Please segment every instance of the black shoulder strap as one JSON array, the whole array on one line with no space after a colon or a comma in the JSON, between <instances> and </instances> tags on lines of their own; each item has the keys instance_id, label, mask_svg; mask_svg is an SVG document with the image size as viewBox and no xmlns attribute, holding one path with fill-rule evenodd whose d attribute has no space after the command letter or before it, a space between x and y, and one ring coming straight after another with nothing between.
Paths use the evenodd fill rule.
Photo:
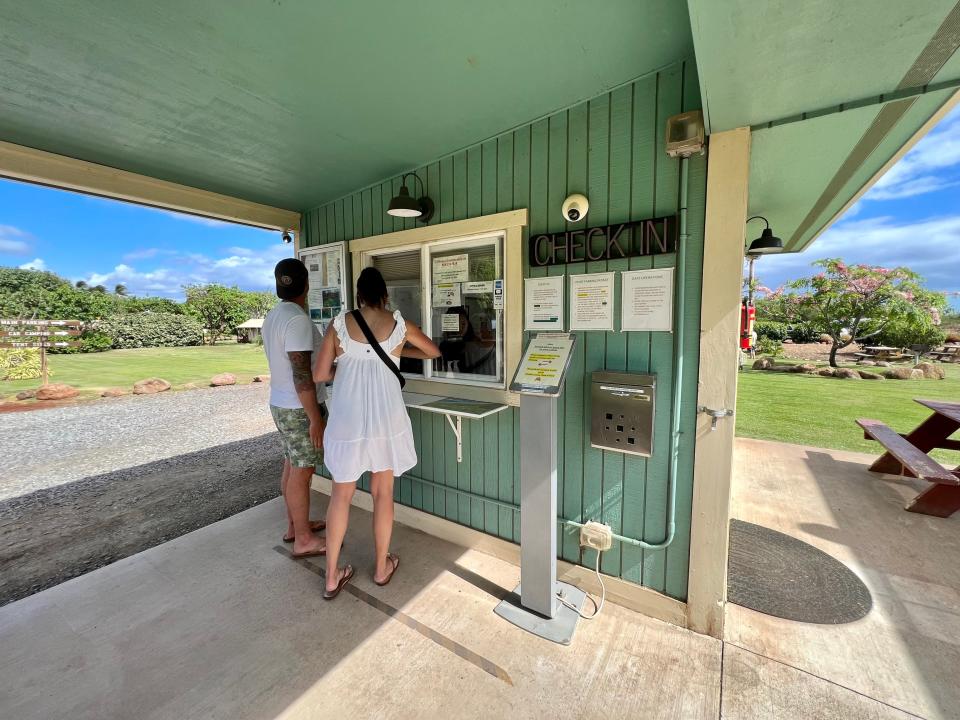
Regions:
<instances>
[{"instance_id":1,"label":"black shoulder strap","mask_svg":"<svg viewBox=\"0 0 960 720\"><path fill-rule=\"evenodd\" d=\"M381 346L380 342L377 341L370 328L359 310L352 310L351 314L361 331L372 348L383 362L394 374L398 380L402 390L405 385L405 379L394 362L392 362Z\"/></svg>"}]
</instances>

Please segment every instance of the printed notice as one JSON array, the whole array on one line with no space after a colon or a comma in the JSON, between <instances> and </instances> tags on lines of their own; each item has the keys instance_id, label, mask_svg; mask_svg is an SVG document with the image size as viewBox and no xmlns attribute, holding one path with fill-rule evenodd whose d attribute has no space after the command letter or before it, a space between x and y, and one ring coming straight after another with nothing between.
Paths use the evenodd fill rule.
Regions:
<instances>
[{"instance_id":1,"label":"printed notice","mask_svg":"<svg viewBox=\"0 0 960 720\"><path fill-rule=\"evenodd\" d=\"M450 332L459 333L460 329L460 322L461 316L455 312L453 313L447 313L441 316L441 332Z\"/></svg>"},{"instance_id":2,"label":"printed notice","mask_svg":"<svg viewBox=\"0 0 960 720\"><path fill-rule=\"evenodd\" d=\"M673 298L674 268L622 272L622 317L621 330L626 331L673 331Z\"/></svg>"},{"instance_id":3,"label":"printed notice","mask_svg":"<svg viewBox=\"0 0 960 720\"><path fill-rule=\"evenodd\" d=\"M461 305L461 286L459 282L454 283L448 283L434 284L433 289L433 307L453 307Z\"/></svg>"},{"instance_id":4,"label":"printed notice","mask_svg":"<svg viewBox=\"0 0 960 720\"><path fill-rule=\"evenodd\" d=\"M525 279L525 330L564 330L563 286L564 276L532 278Z\"/></svg>"},{"instance_id":5,"label":"printed notice","mask_svg":"<svg viewBox=\"0 0 960 720\"><path fill-rule=\"evenodd\" d=\"M570 275L570 330L588 330L613 331L614 292L615 272L581 275Z\"/></svg>"},{"instance_id":6,"label":"printed notice","mask_svg":"<svg viewBox=\"0 0 960 720\"><path fill-rule=\"evenodd\" d=\"M462 295L479 295L492 294L494 285L493 281L475 281L473 282L464 282L462 286Z\"/></svg>"},{"instance_id":7,"label":"printed notice","mask_svg":"<svg viewBox=\"0 0 960 720\"><path fill-rule=\"evenodd\" d=\"M541 333L533 338L529 344L511 385L511 390L528 391L550 394L557 394L561 387L575 339L573 335L558 333Z\"/></svg>"},{"instance_id":8,"label":"printed notice","mask_svg":"<svg viewBox=\"0 0 960 720\"><path fill-rule=\"evenodd\" d=\"M466 282L469 280L469 257L467 253L457 255L433 258L433 282L435 285Z\"/></svg>"},{"instance_id":9,"label":"printed notice","mask_svg":"<svg viewBox=\"0 0 960 720\"><path fill-rule=\"evenodd\" d=\"M504 283L503 279L496 279L494 282L494 287L493 291L494 295L493 300L493 306L494 310L503 310L505 298L504 293Z\"/></svg>"}]
</instances>

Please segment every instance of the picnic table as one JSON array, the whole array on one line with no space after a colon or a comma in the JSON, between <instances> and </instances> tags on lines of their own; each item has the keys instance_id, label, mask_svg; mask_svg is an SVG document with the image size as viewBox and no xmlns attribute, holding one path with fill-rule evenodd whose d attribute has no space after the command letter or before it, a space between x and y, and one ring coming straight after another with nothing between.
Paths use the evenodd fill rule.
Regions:
<instances>
[{"instance_id":1,"label":"picnic table","mask_svg":"<svg viewBox=\"0 0 960 720\"><path fill-rule=\"evenodd\" d=\"M895 362L913 358L913 353L905 353L902 348L886 346L867 346L860 352L854 354L854 356L862 360L869 360Z\"/></svg>"},{"instance_id":2,"label":"picnic table","mask_svg":"<svg viewBox=\"0 0 960 720\"><path fill-rule=\"evenodd\" d=\"M937 361L944 362L960 362L960 343L947 343L938 349L927 353L930 357Z\"/></svg>"},{"instance_id":3,"label":"picnic table","mask_svg":"<svg viewBox=\"0 0 960 720\"><path fill-rule=\"evenodd\" d=\"M950 471L928 455L932 449L960 450L960 440L951 440L950 436L960 428L960 403L920 399L914 400L933 412L930 416L908 434L901 435L879 421L870 419L858 419L857 423L863 428L866 439L877 440L887 451L869 467L872 472L916 477L933 484L909 503L905 509L909 511L941 517L948 517L960 508L960 466Z\"/></svg>"}]
</instances>

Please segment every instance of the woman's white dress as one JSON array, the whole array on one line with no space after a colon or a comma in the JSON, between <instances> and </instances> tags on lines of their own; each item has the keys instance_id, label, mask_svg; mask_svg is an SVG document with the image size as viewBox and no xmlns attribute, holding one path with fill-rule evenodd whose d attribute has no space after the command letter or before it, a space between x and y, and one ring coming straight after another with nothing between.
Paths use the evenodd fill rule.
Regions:
<instances>
[{"instance_id":1,"label":"woman's white dress","mask_svg":"<svg viewBox=\"0 0 960 720\"><path fill-rule=\"evenodd\" d=\"M365 472L392 470L396 477L415 467L417 460L410 419L404 404L398 380L367 342L359 342L350 337L345 323L346 313L342 313L333 321L342 353L338 358L331 399L328 400L329 418L324 438L324 461L335 482L355 482ZM390 353L405 340L406 327L400 311L393 313L397 325L390 336L379 344L397 366L400 360Z\"/></svg>"}]
</instances>

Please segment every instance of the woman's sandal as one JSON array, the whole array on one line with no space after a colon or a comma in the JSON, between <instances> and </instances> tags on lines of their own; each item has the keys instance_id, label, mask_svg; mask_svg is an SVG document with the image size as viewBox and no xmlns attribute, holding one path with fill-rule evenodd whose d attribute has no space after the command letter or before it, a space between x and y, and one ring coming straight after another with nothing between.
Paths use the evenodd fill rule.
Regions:
<instances>
[{"instance_id":1,"label":"woman's sandal","mask_svg":"<svg viewBox=\"0 0 960 720\"><path fill-rule=\"evenodd\" d=\"M385 580L379 582L374 580L375 584L382 587L388 585L399 566L400 562L399 556L388 552L387 559L393 567Z\"/></svg>"},{"instance_id":2,"label":"woman's sandal","mask_svg":"<svg viewBox=\"0 0 960 720\"><path fill-rule=\"evenodd\" d=\"M347 565L344 569L343 575L334 590L325 590L322 597L326 600L331 600L335 598L354 575L354 571L351 565Z\"/></svg>"},{"instance_id":3,"label":"woman's sandal","mask_svg":"<svg viewBox=\"0 0 960 720\"><path fill-rule=\"evenodd\" d=\"M311 521L310 527L311 531L315 532L319 532L325 530L326 526L325 521L321 520ZM289 544L294 542L295 538L294 536L283 535L282 540L283 542Z\"/></svg>"}]
</instances>

